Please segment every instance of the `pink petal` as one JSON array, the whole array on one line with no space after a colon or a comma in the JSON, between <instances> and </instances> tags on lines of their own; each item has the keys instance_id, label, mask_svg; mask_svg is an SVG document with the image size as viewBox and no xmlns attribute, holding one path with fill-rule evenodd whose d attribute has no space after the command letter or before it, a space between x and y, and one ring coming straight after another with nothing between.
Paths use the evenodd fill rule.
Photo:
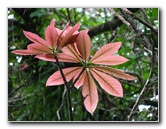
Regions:
<instances>
[{"instance_id":1,"label":"pink petal","mask_svg":"<svg viewBox=\"0 0 166 129\"><path fill-rule=\"evenodd\" d=\"M56 27L50 26L48 26L45 33L45 38L50 47L53 48L56 46L57 42L58 34L55 28Z\"/></svg>"},{"instance_id":2,"label":"pink petal","mask_svg":"<svg viewBox=\"0 0 166 129\"><path fill-rule=\"evenodd\" d=\"M79 52L77 47L76 42L75 43L68 45L72 47L77 54L78 56L82 58L81 54Z\"/></svg>"},{"instance_id":3,"label":"pink petal","mask_svg":"<svg viewBox=\"0 0 166 129\"><path fill-rule=\"evenodd\" d=\"M59 62L68 62L77 63L77 60L74 60L76 59L66 54L62 53L58 53L57 55ZM45 61L47 61L56 62L55 57L51 54L39 54L36 56L34 57Z\"/></svg>"},{"instance_id":4,"label":"pink petal","mask_svg":"<svg viewBox=\"0 0 166 129\"><path fill-rule=\"evenodd\" d=\"M83 85L85 78L85 72L83 72L77 81L74 86L78 89L79 88ZM75 76L73 80L73 81L78 78L78 76L82 70L81 68L79 72L78 70L78 72Z\"/></svg>"},{"instance_id":5,"label":"pink petal","mask_svg":"<svg viewBox=\"0 0 166 129\"><path fill-rule=\"evenodd\" d=\"M70 29L70 30L62 40L59 44L58 48L60 49L65 46L69 44L70 43L72 42L68 42L72 39L71 38L75 31L79 31L78 30L80 27L80 23L79 23L77 24Z\"/></svg>"},{"instance_id":6,"label":"pink petal","mask_svg":"<svg viewBox=\"0 0 166 129\"><path fill-rule=\"evenodd\" d=\"M52 19L50 23L50 26L54 27L55 25L55 19Z\"/></svg>"},{"instance_id":7,"label":"pink petal","mask_svg":"<svg viewBox=\"0 0 166 129\"><path fill-rule=\"evenodd\" d=\"M49 77L46 83L46 86L51 86L64 84L64 82L61 74L60 71L57 71ZM62 69L65 76L67 82L69 82L75 75L78 71L79 71L80 67L75 67L71 68L66 68Z\"/></svg>"},{"instance_id":8,"label":"pink petal","mask_svg":"<svg viewBox=\"0 0 166 129\"><path fill-rule=\"evenodd\" d=\"M57 28L55 28L58 34L59 37L61 35L63 30L61 30Z\"/></svg>"},{"instance_id":9,"label":"pink petal","mask_svg":"<svg viewBox=\"0 0 166 129\"><path fill-rule=\"evenodd\" d=\"M60 62L69 62L78 63L78 60L75 58L71 56L64 53L58 53L57 56Z\"/></svg>"},{"instance_id":10,"label":"pink petal","mask_svg":"<svg viewBox=\"0 0 166 129\"><path fill-rule=\"evenodd\" d=\"M35 43L41 44L47 46L47 42L43 39L37 35L37 34L26 31L23 31L25 36L31 41Z\"/></svg>"},{"instance_id":11,"label":"pink petal","mask_svg":"<svg viewBox=\"0 0 166 129\"><path fill-rule=\"evenodd\" d=\"M84 60L88 60L89 56L90 56L91 48L91 43L89 35L88 36L86 29L85 31L81 31L79 34L79 35L76 40L77 47Z\"/></svg>"},{"instance_id":12,"label":"pink petal","mask_svg":"<svg viewBox=\"0 0 166 129\"><path fill-rule=\"evenodd\" d=\"M56 61L53 55L51 54L39 54L34 57L45 61L57 62Z\"/></svg>"},{"instance_id":13,"label":"pink petal","mask_svg":"<svg viewBox=\"0 0 166 129\"><path fill-rule=\"evenodd\" d=\"M64 30L67 30L70 26L69 27L70 22L71 21L67 22L67 23L64 28Z\"/></svg>"},{"instance_id":14,"label":"pink petal","mask_svg":"<svg viewBox=\"0 0 166 129\"><path fill-rule=\"evenodd\" d=\"M98 57L99 59L103 58L103 59L107 57L112 55L113 54L120 48L121 44L121 42L118 42L114 43L110 43L103 46L99 49L91 59L90 61L93 62L98 61Z\"/></svg>"},{"instance_id":15,"label":"pink petal","mask_svg":"<svg viewBox=\"0 0 166 129\"><path fill-rule=\"evenodd\" d=\"M95 110L97 106L98 102L98 94L96 85L92 77L88 71L86 71L85 76L84 82L82 88L82 94L85 99L84 98L84 103L86 110L92 114L93 114L93 113Z\"/></svg>"},{"instance_id":16,"label":"pink petal","mask_svg":"<svg viewBox=\"0 0 166 129\"><path fill-rule=\"evenodd\" d=\"M34 53L33 53L29 50L16 50L12 51L12 53L20 55L34 55Z\"/></svg>"},{"instance_id":17,"label":"pink petal","mask_svg":"<svg viewBox=\"0 0 166 129\"><path fill-rule=\"evenodd\" d=\"M77 51L73 48L72 44L70 44L66 46L61 49L63 52L64 53L72 57L76 60L78 61L76 62L81 62L82 60L79 55Z\"/></svg>"},{"instance_id":18,"label":"pink petal","mask_svg":"<svg viewBox=\"0 0 166 129\"><path fill-rule=\"evenodd\" d=\"M59 47L61 42L64 37L65 36L66 36L65 32L68 27L69 29L69 22L64 26L66 27L62 30L61 30L57 28L56 28L58 35L57 44L57 48L62 49Z\"/></svg>"},{"instance_id":19,"label":"pink petal","mask_svg":"<svg viewBox=\"0 0 166 129\"><path fill-rule=\"evenodd\" d=\"M119 78L126 80L136 80L136 78L135 77L125 73L124 72L114 68L109 68L111 67L107 68L109 67L95 66L94 67L95 69L103 72L108 74L112 74L111 75L116 77Z\"/></svg>"},{"instance_id":20,"label":"pink petal","mask_svg":"<svg viewBox=\"0 0 166 129\"><path fill-rule=\"evenodd\" d=\"M40 54L44 53L47 54L51 53L51 51L48 47L41 44L35 43L28 45L28 50L29 50L35 54Z\"/></svg>"},{"instance_id":21,"label":"pink petal","mask_svg":"<svg viewBox=\"0 0 166 129\"><path fill-rule=\"evenodd\" d=\"M96 70L94 68L90 70L92 71L91 72L94 77L101 87L108 93L115 96L122 97L123 97L123 90L121 85L119 81L112 77L106 74Z\"/></svg>"},{"instance_id":22,"label":"pink petal","mask_svg":"<svg viewBox=\"0 0 166 129\"><path fill-rule=\"evenodd\" d=\"M34 55L44 53L50 53L50 51L48 47L38 43L32 43L34 44L29 44L28 46L28 50L16 50L12 51L12 53L20 55Z\"/></svg>"},{"instance_id":23,"label":"pink petal","mask_svg":"<svg viewBox=\"0 0 166 129\"><path fill-rule=\"evenodd\" d=\"M92 63L98 64L109 65L117 65L122 64L128 61L129 60L122 56L109 56L104 58L103 57L99 57L92 61Z\"/></svg>"}]
</instances>

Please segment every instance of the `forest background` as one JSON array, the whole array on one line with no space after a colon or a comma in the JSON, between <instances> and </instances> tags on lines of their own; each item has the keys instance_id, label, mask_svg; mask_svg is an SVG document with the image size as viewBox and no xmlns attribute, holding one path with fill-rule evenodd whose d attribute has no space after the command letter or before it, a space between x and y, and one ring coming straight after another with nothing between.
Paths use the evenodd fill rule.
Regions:
<instances>
[{"instance_id":1,"label":"forest background","mask_svg":"<svg viewBox=\"0 0 166 129\"><path fill-rule=\"evenodd\" d=\"M130 74L139 78L135 81L129 81L119 80L122 84L124 92L124 97L120 98L114 97L103 91L98 87L99 93L99 101L98 106L93 115L89 114L85 109L83 102L83 98L81 94L81 89L72 88L71 95L74 121L128 121L129 119L133 121L159 121L159 78L158 67L159 45L158 41L159 15L159 8L129 8L128 13L124 9L114 8L113 9L107 8L8 8L8 121L55 121L59 120L57 113L62 101L62 97L64 86L48 87L45 86L46 81L51 74L57 70L55 63L46 62L36 59L32 56L20 56L12 54L11 51L17 49L25 49L30 42L25 37L23 34L23 30L30 31L44 37L44 33L47 26L52 18L56 18L56 27L62 29L67 22L70 21L70 26L80 22L81 26L80 30L85 29L89 30L88 34L91 38L92 44L92 55L102 46L107 43L121 41L122 45L117 54L124 56L130 60L122 65L114 66L114 68L121 69ZM64 105L60 111L61 121L68 121L66 99ZM69 67L68 64L61 64L65 67Z\"/></svg>"}]
</instances>

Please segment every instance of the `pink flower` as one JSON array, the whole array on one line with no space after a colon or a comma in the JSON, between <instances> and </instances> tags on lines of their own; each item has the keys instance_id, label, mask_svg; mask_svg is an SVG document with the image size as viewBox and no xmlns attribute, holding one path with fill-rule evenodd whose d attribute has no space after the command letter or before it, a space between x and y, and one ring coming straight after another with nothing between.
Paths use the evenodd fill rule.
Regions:
<instances>
[{"instance_id":1,"label":"pink flower","mask_svg":"<svg viewBox=\"0 0 166 129\"><path fill-rule=\"evenodd\" d=\"M38 35L27 31L23 31L24 34L29 40L33 42L34 43L30 44L27 46L27 50L16 50L12 51L12 53L22 55L36 55L35 57L43 60L50 61L55 61L54 56L55 54L58 58L59 56L60 61L65 61L67 60L63 59L64 56L67 59L68 59L68 56L63 53L59 53L59 50L63 48L65 46L71 43L75 42L76 38L77 37L79 33L78 30L80 27L80 23L79 23L72 27L68 25L70 24L68 22L63 30L61 30L59 29L54 27L55 23L55 21L53 18L49 25L46 29L45 34L45 40L38 36Z\"/></svg>"},{"instance_id":2,"label":"pink flower","mask_svg":"<svg viewBox=\"0 0 166 129\"><path fill-rule=\"evenodd\" d=\"M81 85L82 87L82 94L85 99L84 98L84 103L86 110L92 114L93 114L97 106L98 102L98 95L97 86L94 80L94 79L98 82L102 89L106 91L108 93L114 96L121 97L123 97L123 90L121 84L117 79L113 78L114 77L120 78L126 80L135 80L136 78L117 69L113 68L110 67L110 66L122 64L128 61L128 59L118 55L113 55L120 47L121 46L121 42L111 43L105 45L98 50L90 60L91 44L91 43L89 35L88 35L86 30L80 32L76 40L76 43L72 44L70 44L62 48L63 52L71 57L72 62L79 63L82 65L80 67L76 67L64 68L63 71L67 81L69 81L73 78L73 81L77 79L81 71L84 70L84 71L80 76L76 83L73 85L78 89ZM46 83L46 86L50 86L59 85L64 83L62 77L60 73L60 71L57 71L49 77Z\"/></svg>"}]
</instances>

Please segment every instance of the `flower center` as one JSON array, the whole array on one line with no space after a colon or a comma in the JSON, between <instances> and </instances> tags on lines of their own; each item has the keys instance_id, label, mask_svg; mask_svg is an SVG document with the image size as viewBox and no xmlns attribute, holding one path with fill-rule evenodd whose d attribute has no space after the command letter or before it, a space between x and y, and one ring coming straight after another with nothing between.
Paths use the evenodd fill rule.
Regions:
<instances>
[{"instance_id":1,"label":"flower center","mask_svg":"<svg viewBox=\"0 0 166 129\"><path fill-rule=\"evenodd\" d=\"M83 60L81 64L83 65L83 68L91 68L95 65L91 62L85 61Z\"/></svg>"}]
</instances>

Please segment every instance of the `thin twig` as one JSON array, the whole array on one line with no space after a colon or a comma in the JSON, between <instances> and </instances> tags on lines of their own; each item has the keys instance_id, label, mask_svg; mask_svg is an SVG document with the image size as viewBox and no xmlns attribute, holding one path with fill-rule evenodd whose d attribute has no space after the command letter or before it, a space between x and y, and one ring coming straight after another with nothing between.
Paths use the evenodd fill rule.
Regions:
<instances>
[{"instance_id":1,"label":"thin twig","mask_svg":"<svg viewBox=\"0 0 166 129\"><path fill-rule=\"evenodd\" d=\"M64 104L65 95L67 91L67 88L65 86L64 91L62 97L62 102L60 106L57 111L57 114L58 120L61 120L60 114L59 113L62 108ZM74 85L77 81L85 69L83 68L81 72L80 72L78 76L74 81L74 83L73 81L69 87L70 89L73 85L74 87Z\"/></svg>"},{"instance_id":2,"label":"thin twig","mask_svg":"<svg viewBox=\"0 0 166 129\"><path fill-rule=\"evenodd\" d=\"M65 96L67 89L68 88L64 87L64 91L62 95L62 102L60 106L57 111L57 115L59 122L61 119L60 114L59 113L61 109L64 104Z\"/></svg>"},{"instance_id":3,"label":"thin twig","mask_svg":"<svg viewBox=\"0 0 166 129\"><path fill-rule=\"evenodd\" d=\"M73 121L72 109L71 102L70 91L70 87L69 87L66 79L62 69L59 63L59 61L57 57L58 56L54 56L55 59L58 67L59 69L64 82L64 86L66 87L67 91L67 96L68 108L69 120L72 121Z\"/></svg>"},{"instance_id":4,"label":"thin twig","mask_svg":"<svg viewBox=\"0 0 166 129\"><path fill-rule=\"evenodd\" d=\"M146 47L146 48L151 50L151 44L145 35L142 31L138 29L137 25L132 21L134 20L127 16L130 15L126 13L123 8L120 8L121 13L123 14L125 18L130 24L134 30L134 31L136 35L136 36L141 37L141 38L144 42L143 41L144 45L143 43L144 47Z\"/></svg>"},{"instance_id":5,"label":"thin twig","mask_svg":"<svg viewBox=\"0 0 166 129\"><path fill-rule=\"evenodd\" d=\"M119 14L112 8L108 9L116 16L125 24L128 26L131 31L134 31L132 27L129 22L124 19L126 18L124 18Z\"/></svg>"},{"instance_id":6,"label":"thin twig","mask_svg":"<svg viewBox=\"0 0 166 129\"><path fill-rule=\"evenodd\" d=\"M149 28L155 33L158 35L158 31L157 30L153 28L153 26L149 24L149 23L144 21L139 17L130 11L126 8L120 8L127 14L128 14L139 21L140 22Z\"/></svg>"},{"instance_id":7,"label":"thin twig","mask_svg":"<svg viewBox=\"0 0 166 129\"><path fill-rule=\"evenodd\" d=\"M152 45L153 46L152 49L151 65L151 67L148 79L147 79L146 83L145 83L143 88L141 92L140 93L140 94L137 99L129 115L128 119L129 121L132 120L132 115L133 117L134 112L137 108L141 99L144 94L147 87L148 86L153 75L154 63L154 46Z\"/></svg>"},{"instance_id":8,"label":"thin twig","mask_svg":"<svg viewBox=\"0 0 166 129\"><path fill-rule=\"evenodd\" d=\"M84 67L81 72L80 72L78 76L70 86L66 79L62 69L60 66L59 61L57 57L58 56L54 56L55 59L58 67L60 71L61 75L63 79L65 88L62 96L62 102L58 110L57 111L58 120L60 120L60 116L59 113L64 103L64 97L66 93L67 90L67 96L68 108L69 120L72 121L73 121L72 109L71 102L70 89L73 85L74 87L74 85L77 81L85 69Z\"/></svg>"},{"instance_id":9,"label":"thin twig","mask_svg":"<svg viewBox=\"0 0 166 129\"><path fill-rule=\"evenodd\" d=\"M67 85L67 82L65 76L61 67L58 59L57 56L54 56L55 59L58 67L62 76L64 83L64 85Z\"/></svg>"},{"instance_id":10,"label":"thin twig","mask_svg":"<svg viewBox=\"0 0 166 129\"><path fill-rule=\"evenodd\" d=\"M150 20L149 22L148 17L144 8L141 8L141 10L145 18L146 22L150 23Z\"/></svg>"}]
</instances>

